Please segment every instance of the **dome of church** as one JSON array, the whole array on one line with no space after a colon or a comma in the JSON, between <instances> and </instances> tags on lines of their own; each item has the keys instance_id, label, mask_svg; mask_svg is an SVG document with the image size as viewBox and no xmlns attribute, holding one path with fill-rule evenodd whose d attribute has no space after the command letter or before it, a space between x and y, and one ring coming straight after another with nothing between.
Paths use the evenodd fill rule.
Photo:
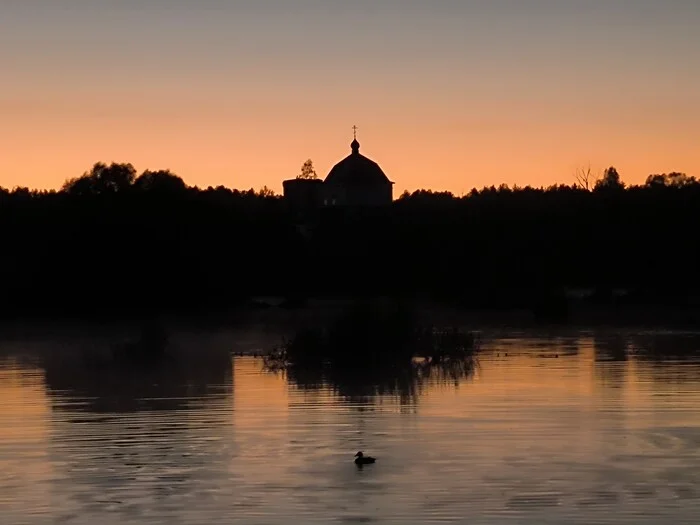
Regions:
<instances>
[{"instance_id":1,"label":"dome of church","mask_svg":"<svg viewBox=\"0 0 700 525\"><path fill-rule=\"evenodd\" d=\"M325 179L325 184L351 186L389 185L392 184L377 163L359 153L360 146L359 142L355 138L351 144L352 153L334 166Z\"/></svg>"}]
</instances>

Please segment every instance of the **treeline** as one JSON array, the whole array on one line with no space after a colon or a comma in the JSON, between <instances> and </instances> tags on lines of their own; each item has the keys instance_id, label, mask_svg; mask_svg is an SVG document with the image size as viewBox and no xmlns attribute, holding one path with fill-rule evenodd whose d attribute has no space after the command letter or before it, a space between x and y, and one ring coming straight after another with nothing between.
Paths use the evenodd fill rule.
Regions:
<instances>
[{"instance_id":1,"label":"treeline","mask_svg":"<svg viewBox=\"0 0 700 525\"><path fill-rule=\"evenodd\" d=\"M2 230L0 269L4 278L0 307L5 315L36 314L135 314L165 309L195 311L234 305L256 289L274 288L274 277L280 254L294 227L286 220L283 202L269 191L233 191L222 187L202 189L189 187L178 177L167 171L137 173L131 164L98 164L83 176L66 182L61 191L0 190L0 223Z\"/></svg>"},{"instance_id":2,"label":"treeline","mask_svg":"<svg viewBox=\"0 0 700 525\"><path fill-rule=\"evenodd\" d=\"M467 306L505 308L524 306L568 288L591 288L604 295L620 287L655 302L688 303L700 288L697 276L700 185L694 178L675 173L650 176L644 185L626 187L613 167L595 181L583 176L576 183L545 188L488 187L461 197L426 190L402 195L389 209L349 213L338 210L320 210L302 217L287 209L284 200L268 190L240 192L221 187L202 189L187 186L182 179L167 171L137 173L130 164L97 164L85 175L68 181L60 191L0 190L0 269L3 279L0 307L4 315L117 314L169 309L196 312L247 304L251 296L272 294L292 297L382 294L429 297L458 302Z\"/></svg>"}]
</instances>

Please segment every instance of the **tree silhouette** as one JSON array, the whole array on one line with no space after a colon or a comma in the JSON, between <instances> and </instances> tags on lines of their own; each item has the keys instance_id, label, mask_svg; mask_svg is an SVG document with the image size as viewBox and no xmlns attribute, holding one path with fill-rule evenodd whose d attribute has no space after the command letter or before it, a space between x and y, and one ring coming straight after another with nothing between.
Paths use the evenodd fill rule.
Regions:
<instances>
[{"instance_id":1,"label":"tree silhouette","mask_svg":"<svg viewBox=\"0 0 700 525\"><path fill-rule=\"evenodd\" d=\"M62 191L72 195L100 195L123 192L130 190L136 178L136 169L130 164L119 164L113 163L109 166L103 163L96 163L93 167L91 171L84 174L80 177L68 180L62 187Z\"/></svg>"},{"instance_id":2,"label":"tree silhouette","mask_svg":"<svg viewBox=\"0 0 700 525\"><path fill-rule=\"evenodd\" d=\"M318 177L313 165L312 159L309 159L303 163L300 174L295 178L300 179L317 179Z\"/></svg>"},{"instance_id":3,"label":"tree silhouette","mask_svg":"<svg viewBox=\"0 0 700 525\"><path fill-rule=\"evenodd\" d=\"M265 185L258 192L259 197L268 198L275 197L276 195L274 191Z\"/></svg>"},{"instance_id":4,"label":"tree silhouette","mask_svg":"<svg viewBox=\"0 0 700 525\"><path fill-rule=\"evenodd\" d=\"M163 170L153 171L147 170L134 180L133 184L136 191L166 193L181 193L185 191L187 187L183 179L167 170Z\"/></svg>"},{"instance_id":5,"label":"tree silhouette","mask_svg":"<svg viewBox=\"0 0 700 525\"><path fill-rule=\"evenodd\" d=\"M621 180L621 178L616 168L611 166L604 171L602 178L595 182L595 189L602 190L619 190L624 189L625 185Z\"/></svg>"},{"instance_id":6,"label":"tree silhouette","mask_svg":"<svg viewBox=\"0 0 700 525\"><path fill-rule=\"evenodd\" d=\"M593 172L589 163L586 167L581 167L576 170L574 175L577 185L581 188L587 190L592 190L601 178L599 174Z\"/></svg>"},{"instance_id":7,"label":"tree silhouette","mask_svg":"<svg viewBox=\"0 0 700 525\"><path fill-rule=\"evenodd\" d=\"M644 185L651 187L668 187L681 188L687 186L699 184L695 177L689 176L684 173L678 172L672 172L667 174L653 174L648 176Z\"/></svg>"},{"instance_id":8,"label":"tree silhouette","mask_svg":"<svg viewBox=\"0 0 700 525\"><path fill-rule=\"evenodd\" d=\"M0 188L0 223L3 233L0 249L0 273L10 277L3 282L0 316L33 315L126 315L131 312L174 311L197 315L217 309L245 307L252 296L277 294L285 297L395 295L446 301L465 308L530 309L545 317L561 317L566 289L600 290L595 299L602 304L617 301L610 292L618 287L630 291L625 300L641 304L690 305L700 297L700 274L679 269L700 265L697 231L700 227L700 185L695 178L676 172L650 176L646 184L625 186L616 170L610 167L592 192L577 184L544 188L496 186L473 190L463 196L425 190L404 193L390 207L368 210L319 209L302 217L268 188L239 191L222 186L203 188L191 187L170 171L146 171L137 176L132 164L97 164L79 178L68 180L61 191ZM661 314L672 316L673 309L664 307Z\"/></svg>"}]
</instances>

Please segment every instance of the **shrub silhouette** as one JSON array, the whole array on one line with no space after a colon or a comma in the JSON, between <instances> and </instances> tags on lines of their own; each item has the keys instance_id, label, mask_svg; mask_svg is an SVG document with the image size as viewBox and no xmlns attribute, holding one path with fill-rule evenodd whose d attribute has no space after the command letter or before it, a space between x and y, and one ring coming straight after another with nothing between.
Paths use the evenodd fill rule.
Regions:
<instances>
[{"instance_id":1,"label":"shrub silhouette","mask_svg":"<svg viewBox=\"0 0 700 525\"><path fill-rule=\"evenodd\" d=\"M472 375L476 366L477 343L473 334L454 329L440 330L434 327L420 325L414 312L403 304L384 304L362 300L344 311L327 327L306 328L264 357L264 368L269 371L286 373L289 381L306 388L317 388L327 384L343 395L353 397L380 394L397 394L406 399L412 398L423 383L428 380L457 382Z\"/></svg>"}]
</instances>

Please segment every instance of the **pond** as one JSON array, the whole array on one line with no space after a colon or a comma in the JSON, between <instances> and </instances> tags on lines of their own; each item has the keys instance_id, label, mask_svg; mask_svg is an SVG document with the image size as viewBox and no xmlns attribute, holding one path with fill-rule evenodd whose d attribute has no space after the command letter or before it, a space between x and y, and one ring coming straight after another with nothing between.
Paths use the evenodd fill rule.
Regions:
<instances>
[{"instance_id":1,"label":"pond","mask_svg":"<svg viewBox=\"0 0 700 525\"><path fill-rule=\"evenodd\" d=\"M0 342L0 506L5 524L121 524L456 523L484 524L509 523L694 523L700 512L700 335L668 332L561 332L556 334L501 332L484 333L478 362L462 376L433 374L416 387L383 388L380 395L369 385L349 386L315 382L264 370L261 358L233 355L241 339L234 334L182 337L189 357L162 369L108 370L85 362L85 343L37 338ZM377 457L377 463L360 469L352 463L356 451ZM247 334L246 348L256 347L256 334ZM261 332L259 346L265 346L270 336Z\"/></svg>"}]
</instances>

